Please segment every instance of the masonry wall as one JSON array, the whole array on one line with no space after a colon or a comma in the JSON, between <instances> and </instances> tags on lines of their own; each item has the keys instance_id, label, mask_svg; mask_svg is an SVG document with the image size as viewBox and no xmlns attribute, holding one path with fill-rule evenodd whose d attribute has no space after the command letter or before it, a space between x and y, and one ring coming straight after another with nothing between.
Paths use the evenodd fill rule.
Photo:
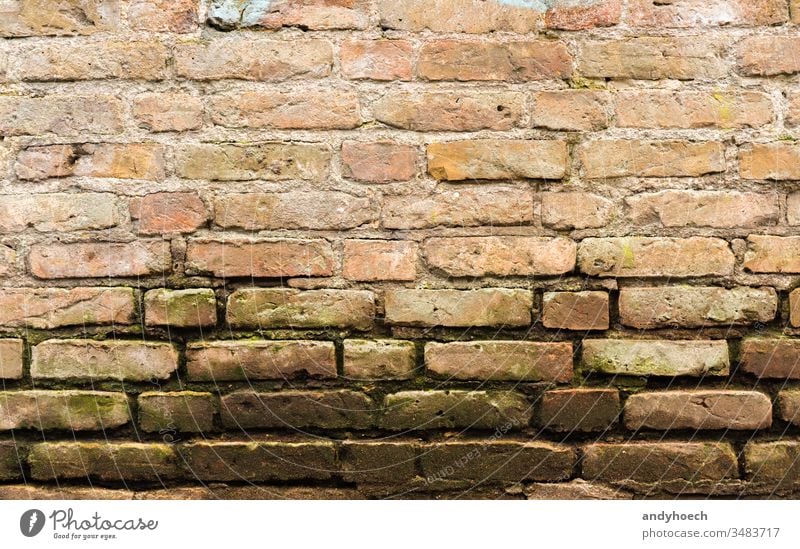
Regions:
<instances>
[{"instance_id":1,"label":"masonry wall","mask_svg":"<svg viewBox=\"0 0 800 549\"><path fill-rule=\"evenodd\" d=\"M800 197L800 1L773 0L4 0L0 10L0 497L341 498L383 497L556 498L793 497L800 488Z\"/></svg>"}]
</instances>

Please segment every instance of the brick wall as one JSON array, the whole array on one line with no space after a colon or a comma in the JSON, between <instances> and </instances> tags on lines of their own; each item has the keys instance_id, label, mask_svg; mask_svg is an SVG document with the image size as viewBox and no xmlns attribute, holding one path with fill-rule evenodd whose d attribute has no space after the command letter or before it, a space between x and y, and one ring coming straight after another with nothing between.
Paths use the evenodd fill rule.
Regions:
<instances>
[{"instance_id":1,"label":"brick wall","mask_svg":"<svg viewBox=\"0 0 800 549\"><path fill-rule=\"evenodd\" d=\"M781 0L4 0L0 10L0 497L186 498L429 497L589 498L755 496L790 497L800 491L800 144L800 1Z\"/></svg>"}]
</instances>

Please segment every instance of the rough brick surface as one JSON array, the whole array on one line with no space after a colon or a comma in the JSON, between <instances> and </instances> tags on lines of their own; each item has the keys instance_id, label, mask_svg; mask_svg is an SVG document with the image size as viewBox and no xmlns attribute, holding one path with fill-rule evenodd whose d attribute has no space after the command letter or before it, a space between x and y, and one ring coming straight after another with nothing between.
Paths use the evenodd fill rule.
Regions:
<instances>
[{"instance_id":1,"label":"rough brick surface","mask_svg":"<svg viewBox=\"0 0 800 549\"><path fill-rule=\"evenodd\" d=\"M680 429L714 429L755 430L770 427L772 417L772 404L768 396L762 393L753 391L709 391L674 391L654 393L640 393L629 397L625 404L624 419L626 426L630 429L655 429L659 430Z\"/></svg>"}]
</instances>

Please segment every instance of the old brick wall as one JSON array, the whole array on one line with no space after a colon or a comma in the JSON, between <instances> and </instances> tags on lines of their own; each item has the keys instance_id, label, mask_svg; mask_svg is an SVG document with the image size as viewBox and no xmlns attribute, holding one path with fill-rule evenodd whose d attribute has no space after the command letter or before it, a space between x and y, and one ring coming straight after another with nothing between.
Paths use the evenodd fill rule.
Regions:
<instances>
[{"instance_id":1,"label":"old brick wall","mask_svg":"<svg viewBox=\"0 0 800 549\"><path fill-rule=\"evenodd\" d=\"M0 0L0 497L344 498L363 497L589 498L755 496L791 497L800 491L800 207L800 1L774 0Z\"/></svg>"}]
</instances>

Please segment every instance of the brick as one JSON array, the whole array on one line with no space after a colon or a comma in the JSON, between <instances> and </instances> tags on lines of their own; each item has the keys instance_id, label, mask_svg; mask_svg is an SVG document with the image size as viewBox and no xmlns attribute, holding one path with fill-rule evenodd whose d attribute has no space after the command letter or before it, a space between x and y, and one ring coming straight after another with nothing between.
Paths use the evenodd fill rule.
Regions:
<instances>
[{"instance_id":1,"label":"brick","mask_svg":"<svg viewBox=\"0 0 800 549\"><path fill-rule=\"evenodd\" d=\"M785 119L785 123L789 126L800 126L800 92L789 92L788 96L789 104ZM800 10L799 6L797 10Z\"/></svg>"},{"instance_id":2,"label":"brick","mask_svg":"<svg viewBox=\"0 0 800 549\"><path fill-rule=\"evenodd\" d=\"M796 180L800 178L800 146L793 143L760 143L756 144L745 145L739 149L739 168L741 177L745 179L774 180Z\"/></svg>"},{"instance_id":3,"label":"brick","mask_svg":"<svg viewBox=\"0 0 800 549\"><path fill-rule=\"evenodd\" d=\"M466 227L486 225L495 226L530 224L533 220L533 195L529 189L510 186L479 185L454 188L443 187L426 195L388 196L384 198L382 212L382 224L387 229L417 229L444 226L457 226Z\"/></svg>"},{"instance_id":4,"label":"brick","mask_svg":"<svg viewBox=\"0 0 800 549\"><path fill-rule=\"evenodd\" d=\"M568 382L572 377L572 344L568 342L492 341L473 341L468 342L436 343L432 342L425 344L425 365L429 373L452 380L498 380Z\"/></svg>"},{"instance_id":5,"label":"brick","mask_svg":"<svg viewBox=\"0 0 800 549\"><path fill-rule=\"evenodd\" d=\"M527 33L541 28L543 20L543 9L534 9L524 6L498 2L491 3L473 0L407 0L400 2L393 0L378 0L377 4L381 27L395 30L420 31L429 30L435 32L481 34L496 31L508 31L518 33Z\"/></svg>"},{"instance_id":6,"label":"brick","mask_svg":"<svg viewBox=\"0 0 800 549\"><path fill-rule=\"evenodd\" d=\"M346 339L343 344L344 375L350 380L354 381L365 380L387 380L410 379L413 375L416 368L416 348L413 342L387 339L368 340Z\"/></svg>"},{"instance_id":7,"label":"brick","mask_svg":"<svg viewBox=\"0 0 800 549\"><path fill-rule=\"evenodd\" d=\"M179 451L193 475L203 481L248 481L314 479L327 479L336 469L336 457L334 445L330 442L320 441L290 442L268 441L202 441L180 446Z\"/></svg>"},{"instance_id":8,"label":"brick","mask_svg":"<svg viewBox=\"0 0 800 549\"><path fill-rule=\"evenodd\" d=\"M347 240L344 243L342 276L346 279L358 281L376 281L380 280L413 281L416 277L416 271L417 243L405 241Z\"/></svg>"},{"instance_id":9,"label":"brick","mask_svg":"<svg viewBox=\"0 0 800 549\"><path fill-rule=\"evenodd\" d=\"M800 0L790 0L790 8L791 22L795 24L800 24Z\"/></svg>"},{"instance_id":10,"label":"brick","mask_svg":"<svg viewBox=\"0 0 800 549\"><path fill-rule=\"evenodd\" d=\"M424 44L420 49L416 67L417 76L425 80L438 81L442 80L461 81L505 81L520 82L540 80L569 78L572 71L572 59L564 43L553 40L541 40L503 43L484 41L478 42L455 40L438 40Z\"/></svg>"},{"instance_id":11,"label":"brick","mask_svg":"<svg viewBox=\"0 0 800 549\"><path fill-rule=\"evenodd\" d=\"M319 1L289 0L274 3L270 2L266 4L258 0L214 0L209 7L208 20L211 25L224 30L231 30L237 28L259 28L275 30L285 27L297 27L306 30L366 29L369 23L369 12L370 6L368 0L323 0Z\"/></svg>"},{"instance_id":12,"label":"brick","mask_svg":"<svg viewBox=\"0 0 800 549\"><path fill-rule=\"evenodd\" d=\"M168 234L193 232L207 223L209 215L206 206L197 194L193 193L154 193L131 199L130 208L131 217L138 220L138 233L146 235Z\"/></svg>"},{"instance_id":13,"label":"brick","mask_svg":"<svg viewBox=\"0 0 800 549\"><path fill-rule=\"evenodd\" d=\"M417 390L393 393L386 396L384 402L385 411L381 421L381 428L394 431L433 429L487 429L504 428L505 431L525 428L531 417L531 406L521 394L513 391Z\"/></svg>"},{"instance_id":14,"label":"brick","mask_svg":"<svg viewBox=\"0 0 800 549\"><path fill-rule=\"evenodd\" d=\"M357 180L373 183L383 183L393 181L405 181L413 178L416 172L417 153L415 147L389 142L380 142L370 143L351 141L347 141L342 144L341 154L343 176Z\"/></svg>"},{"instance_id":15,"label":"brick","mask_svg":"<svg viewBox=\"0 0 800 549\"><path fill-rule=\"evenodd\" d=\"M610 200L604 197L584 192L543 192L541 196L541 221L544 226L556 229L574 229L597 228L607 225L612 218L614 203Z\"/></svg>"},{"instance_id":16,"label":"brick","mask_svg":"<svg viewBox=\"0 0 800 549\"><path fill-rule=\"evenodd\" d=\"M168 132L173 131L180 132L198 129L203 126L203 101L198 97L183 93L144 93L133 98L132 113L139 127L154 132Z\"/></svg>"},{"instance_id":17,"label":"brick","mask_svg":"<svg viewBox=\"0 0 800 549\"><path fill-rule=\"evenodd\" d=\"M217 198L214 203L214 223L222 228L239 228L247 230L274 229L313 229L334 230L349 229L374 221L379 216L376 204L369 198L333 191L291 191L284 193L229 193Z\"/></svg>"},{"instance_id":18,"label":"brick","mask_svg":"<svg viewBox=\"0 0 800 549\"><path fill-rule=\"evenodd\" d=\"M800 72L800 61L794 53L800 46L800 38L793 36L751 36L739 41L737 48L737 66L740 73L747 76L772 76L784 74L789 75Z\"/></svg>"},{"instance_id":19,"label":"brick","mask_svg":"<svg viewBox=\"0 0 800 549\"><path fill-rule=\"evenodd\" d=\"M353 129L361 124L360 106L357 94L352 91L331 89L317 90L307 89L302 92L258 91L247 90L214 95L209 98L208 105L211 120L214 124L228 128L315 129L320 130L345 129Z\"/></svg>"},{"instance_id":20,"label":"brick","mask_svg":"<svg viewBox=\"0 0 800 549\"><path fill-rule=\"evenodd\" d=\"M665 28L681 28L723 26L763 26L774 25L786 22L787 18L786 3L782 0L723 0L712 3L701 0L685 0L673 3L662 3L657 0L634 0L628 7L627 22L634 27Z\"/></svg>"},{"instance_id":21,"label":"brick","mask_svg":"<svg viewBox=\"0 0 800 549\"><path fill-rule=\"evenodd\" d=\"M224 240L191 239L188 243L185 266L187 274L210 274L219 278L239 277L331 276L337 262L331 246L326 240L315 240L274 239L266 240L232 238Z\"/></svg>"},{"instance_id":22,"label":"brick","mask_svg":"<svg viewBox=\"0 0 800 549\"><path fill-rule=\"evenodd\" d=\"M92 391L55 391L32 390L28 391L10 391L0 392L0 430L26 429L39 430L49 430L56 429L77 431L113 429L127 424L130 419L127 396L123 393Z\"/></svg>"},{"instance_id":23,"label":"brick","mask_svg":"<svg viewBox=\"0 0 800 549\"><path fill-rule=\"evenodd\" d=\"M746 271L757 273L765 272L786 273L800 273L800 257L797 252L800 241L800 237L789 236L784 237L765 235L750 235L747 240L747 249L745 253L743 266Z\"/></svg>"},{"instance_id":24,"label":"brick","mask_svg":"<svg viewBox=\"0 0 800 549\"><path fill-rule=\"evenodd\" d=\"M634 176L641 177L695 177L725 171L724 149L722 143L714 142L662 141L622 140L596 140L585 143L579 147L579 156L586 178L597 179Z\"/></svg>"},{"instance_id":25,"label":"brick","mask_svg":"<svg viewBox=\"0 0 800 549\"><path fill-rule=\"evenodd\" d=\"M198 4L196 0L133 0L128 7L128 15L129 25L136 30L155 32L189 33L194 31L197 27L199 22L198 13Z\"/></svg>"},{"instance_id":26,"label":"brick","mask_svg":"<svg viewBox=\"0 0 800 549\"><path fill-rule=\"evenodd\" d=\"M548 29L573 30L573 31L590 29L597 27L609 27L617 25L620 21L622 9L622 4L620 0L592 0L588 2L576 4L568 1L557 1L547 5L547 10L545 16L545 24Z\"/></svg>"},{"instance_id":27,"label":"brick","mask_svg":"<svg viewBox=\"0 0 800 549\"><path fill-rule=\"evenodd\" d=\"M98 325L128 325L135 322L135 306L133 288L89 287L77 287L75 288L0 288L0 326L15 328L27 328L47 330L69 326Z\"/></svg>"},{"instance_id":28,"label":"brick","mask_svg":"<svg viewBox=\"0 0 800 549\"><path fill-rule=\"evenodd\" d=\"M377 121L392 127L416 131L455 131L508 130L518 125L523 115L523 96L515 92L466 91L425 92L389 91L372 105L373 115Z\"/></svg>"},{"instance_id":29,"label":"brick","mask_svg":"<svg viewBox=\"0 0 800 549\"><path fill-rule=\"evenodd\" d=\"M795 192L789 194L787 197L786 211L788 224L792 226L800 225L800 193Z\"/></svg>"},{"instance_id":30,"label":"brick","mask_svg":"<svg viewBox=\"0 0 800 549\"><path fill-rule=\"evenodd\" d=\"M33 146L22 150L18 156L15 169L19 178L25 180L38 180L42 179L74 176L81 177L152 180L159 181L165 178L165 165L163 146L149 143L121 144L90 144Z\"/></svg>"},{"instance_id":31,"label":"brick","mask_svg":"<svg viewBox=\"0 0 800 549\"><path fill-rule=\"evenodd\" d=\"M102 242L62 244L39 244L32 247L29 257L30 271L33 276L43 279L123 277L133 277L159 275L170 272L172 261L169 242L161 241L138 240L128 243Z\"/></svg>"},{"instance_id":32,"label":"brick","mask_svg":"<svg viewBox=\"0 0 800 549\"><path fill-rule=\"evenodd\" d=\"M428 171L435 179L457 181L469 179L516 179L521 178L544 179L560 179L565 176L567 164L567 150L566 143L562 141L475 140L477 141L459 141L443 143L433 143L427 146Z\"/></svg>"},{"instance_id":33,"label":"brick","mask_svg":"<svg viewBox=\"0 0 800 549\"><path fill-rule=\"evenodd\" d=\"M639 442L635 443L611 444L602 443L589 445L584 451L583 477L587 479L614 482L631 481L641 483L664 484L675 481L686 481L690 483L715 482L738 478L738 468L736 455L729 444L718 442Z\"/></svg>"},{"instance_id":34,"label":"brick","mask_svg":"<svg viewBox=\"0 0 800 549\"><path fill-rule=\"evenodd\" d=\"M528 500L629 500L634 498L631 493L604 485L600 483L590 483L578 478L570 482L550 483L533 483L525 486L524 492Z\"/></svg>"},{"instance_id":35,"label":"brick","mask_svg":"<svg viewBox=\"0 0 800 549\"><path fill-rule=\"evenodd\" d=\"M682 429L696 429L756 430L770 427L772 420L772 402L764 393L753 391L711 390L692 390L639 393L631 396L626 400L624 412L625 427L632 430L645 429L665 430Z\"/></svg>"},{"instance_id":36,"label":"brick","mask_svg":"<svg viewBox=\"0 0 800 549\"><path fill-rule=\"evenodd\" d=\"M666 227L680 227L691 226L721 228L754 227L777 224L780 214L777 193L758 193L733 191L673 190L666 190L652 193L641 193L626 198L625 202L629 209L629 218L634 223L642 225L653 223Z\"/></svg>"},{"instance_id":37,"label":"brick","mask_svg":"<svg viewBox=\"0 0 800 549\"><path fill-rule=\"evenodd\" d=\"M337 377L335 350L332 342L296 340L286 341L248 340L228 340L191 343L186 348L186 368L189 379L200 381L238 381L278 379L282 380L297 377L305 377L325 379Z\"/></svg>"},{"instance_id":38,"label":"brick","mask_svg":"<svg viewBox=\"0 0 800 549\"><path fill-rule=\"evenodd\" d=\"M43 97L6 96L0 97L0 134L7 136L51 134L69 136L92 134L120 134L123 129L123 103L118 99L111 96L98 94L96 95L51 95Z\"/></svg>"},{"instance_id":39,"label":"brick","mask_svg":"<svg viewBox=\"0 0 800 549\"><path fill-rule=\"evenodd\" d=\"M760 127L772 123L774 116L771 98L767 94L756 92L726 92L720 91L698 92L678 92L654 90L623 91L615 95L616 125L622 127L667 129L728 128Z\"/></svg>"},{"instance_id":40,"label":"brick","mask_svg":"<svg viewBox=\"0 0 800 549\"><path fill-rule=\"evenodd\" d=\"M694 377L709 376L724 376L729 373L730 361L726 341L680 340L631 340L591 339L583 341L583 351L581 361L584 368L605 374L651 376L690 376Z\"/></svg>"},{"instance_id":41,"label":"brick","mask_svg":"<svg viewBox=\"0 0 800 549\"><path fill-rule=\"evenodd\" d=\"M56 3L48 0L6 0L0 7L0 37L60 36L75 35L89 35L99 32L116 30L120 19L119 3L112 0L62 0Z\"/></svg>"},{"instance_id":42,"label":"brick","mask_svg":"<svg viewBox=\"0 0 800 549\"><path fill-rule=\"evenodd\" d=\"M610 98L608 92L580 90L538 91L534 95L532 119L533 126L547 129L577 131L600 130L609 126L611 118Z\"/></svg>"},{"instance_id":43,"label":"brick","mask_svg":"<svg viewBox=\"0 0 800 549\"><path fill-rule=\"evenodd\" d=\"M755 485L765 485L774 492L790 489L795 489L800 481L800 444L794 441L784 441L764 442L748 441L744 449L745 473L748 480Z\"/></svg>"},{"instance_id":44,"label":"brick","mask_svg":"<svg viewBox=\"0 0 800 549\"><path fill-rule=\"evenodd\" d=\"M342 74L349 79L365 79L381 81L402 80L411 80L413 61L413 43L407 40L356 40L352 39L344 42L340 45L340 62Z\"/></svg>"},{"instance_id":45,"label":"brick","mask_svg":"<svg viewBox=\"0 0 800 549\"><path fill-rule=\"evenodd\" d=\"M24 457L26 450L22 445L18 445L16 441L2 441L0 444L0 480L6 481L15 480L22 478Z\"/></svg>"},{"instance_id":46,"label":"brick","mask_svg":"<svg viewBox=\"0 0 800 549\"><path fill-rule=\"evenodd\" d=\"M800 391L796 390L780 390L778 397L779 413L781 419L795 425L800 425Z\"/></svg>"},{"instance_id":47,"label":"brick","mask_svg":"<svg viewBox=\"0 0 800 549\"><path fill-rule=\"evenodd\" d=\"M210 393L186 391L178 392L145 392L140 394L138 398L139 410L139 423L142 430L146 432L158 432L162 434L171 434L175 432L207 432L214 429L213 420L216 410L215 397Z\"/></svg>"},{"instance_id":48,"label":"brick","mask_svg":"<svg viewBox=\"0 0 800 549\"><path fill-rule=\"evenodd\" d=\"M317 180L327 176L330 159L330 151L324 145L305 143L265 143L250 145L204 143L180 146L176 151L176 172L179 177L191 179L206 179L214 181L228 181L261 179L271 181L278 181L292 179Z\"/></svg>"},{"instance_id":49,"label":"brick","mask_svg":"<svg viewBox=\"0 0 800 549\"><path fill-rule=\"evenodd\" d=\"M228 298L227 321L234 328L248 327L263 328L279 327L300 328L351 328L359 330L369 330L372 326L375 314L375 298L373 292L361 290L309 290L256 288L235 290Z\"/></svg>"},{"instance_id":50,"label":"brick","mask_svg":"<svg viewBox=\"0 0 800 549\"><path fill-rule=\"evenodd\" d=\"M282 41L234 37L236 38L222 38L209 41L181 42L175 46L175 69L178 77L205 81L229 79L278 82L298 77L313 78L323 78L330 74L333 61L332 45L326 40L292 40Z\"/></svg>"},{"instance_id":51,"label":"brick","mask_svg":"<svg viewBox=\"0 0 800 549\"><path fill-rule=\"evenodd\" d=\"M729 326L741 324L766 323L774 320L778 304L778 296L773 288L760 288L738 287L730 288L687 286L683 285L670 287L622 288L619 295L619 319L623 325L641 329L648 329L672 327L695 328L710 326Z\"/></svg>"},{"instance_id":52,"label":"brick","mask_svg":"<svg viewBox=\"0 0 800 549\"><path fill-rule=\"evenodd\" d=\"M273 393L238 392L225 395L221 398L221 413L223 425L227 428L246 429L256 428L299 429L309 428L332 429L366 429L372 426L374 422L375 404L365 394L348 390L306 391L283 390Z\"/></svg>"},{"instance_id":53,"label":"brick","mask_svg":"<svg viewBox=\"0 0 800 549\"><path fill-rule=\"evenodd\" d=\"M790 339L774 339L758 337L748 337L742 340L739 352L739 358L741 371L765 379L800 379L800 365L798 358L800 351L800 340Z\"/></svg>"},{"instance_id":54,"label":"brick","mask_svg":"<svg viewBox=\"0 0 800 549\"><path fill-rule=\"evenodd\" d=\"M134 492L128 490L91 487L84 488L67 486L51 487L24 485L2 485L0 489L0 499L7 500L123 500L134 499Z\"/></svg>"},{"instance_id":55,"label":"brick","mask_svg":"<svg viewBox=\"0 0 800 549\"><path fill-rule=\"evenodd\" d=\"M492 288L470 290L420 290L408 289L388 290L385 295L385 315L387 323L417 326L439 326L458 327L481 326L522 326L529 325L531 321L532 296L529 291L518 289Z\"/></svg>"},{"instance_id":56,"label":"brick","mask_svg":"<svg viewBox=\"0 0 800 549\"><path fill-rule=\"evenodd\" d=\"M146 291L144 298L145 324L149 326L167 326L175 328L214 326L217 320L216 305L216 297L213 289L195 289L173 290L165 288Z\"/></svg>"},{"instance_id":57,"label":"brick","mask_svg":"<svg viewBox=\"0 0 800 549\"><path fill-rule=\"evenodd\" d=\"M177 370L178 354L171 344L119 340L115 341L101 341L70 339L63 340L54 339L44 341L33 347L31 362L31 377L35 379L68 379L99 380L106 379L122 381L146 381L154 379L166 379Z\"/></svg>"},{"instance_id":58,"label":"brick","mask_svg":"<svg viewBox=\"0 0 800 549\"><path fill-rule=\"evenodd\" d=\"M157 481L179 478L184 475L181 462L171 445L158 443L112 442L84 442L46 442L33 444L28 458L31 468L31 477L38 480L73 479L96 480L112 482Z\"/></svg>"},{"instance_id":59,"label":"brick","mask_svg":"<svg viewBox=\"0 0 800 549\"><path fill-rule=\"evenodd\" d=\"M789 301L790 323L792 327L796 327L800 326L800 289L795 289L790 292L789 297Z\"/></svg>"},{"instance_id":60,"label":"brick","mask_svg":"<svg viewBox=\"0 0 800 549\"><path fill-rule=\"evenodd\" d=\"M618 391L613 389L578 388L546 391L542 396L537 418L538 424L552 431L573 433L578 432L591 432L604 431L612 428L616 425L621 409L621 405Z\"/></svg>"},{"instance_id":61,"label":"brick","mask_svg":"<svg viewBox=\"0 0 800 549\"><path fill-rule=\"evenodd\" d=\"M16 271L17 271L17 255L15 249L10 246L0 244L0 277L6 277Z\"/></svg>"},{"instance_id":62,"label":"brick","mask_svg":"<svg viewBox=\"0 0 800 549\"><path fill-rule=\"evenodd\" d=\"M0 379L19 379L23 377L23 360L24 344L21 339L0 339Z\"/></svg>"},{"instance_id":63,"label":"brick","mask_svg":"<svg viewBox=\"0 0 800 549\"><path fill-rule=\"evenodd\" d=\"M167 49L161 42L149 41L104 42L88 44L78 42L51 40L18 50L11 58L9 73L21 81L59 81L121 79L156 81L165 79L168 55Z\"/></svg>"},{"instance_id":64,"label":"brick","mask_svg":"<svg viewBox=\"0 0 800 549\"><path fill-rule=\"evenodd\" d=\"M599 291L583 291L579 292L545 292L543 296L542 323L547 328L552 328L570 330L606 330L609 326L609 301L607 292Z\"/></svg>"},{"instance_id":65,"label":"brick","mask_svg":"<svg viewBox=\"0 0 800 549\"><path fill-rule=\"evenodd\" d=\"M572 271L575 265L576 245L573 241L565 238L525 237L506 236L498 237L480 237L432 238L425 241L423 252L426 263L431 267L454 277L493 276L546 276L559 275Z\"/></svg>"},{"instance_id":66,"label":"brick","mask_svg":"<svg viewBox=\"0 0 800 549\"><path fill-rule=\"evenodd\" d=\"M664 79L689 80L713 80L725 76L727 68L722 59L722 48L718 41L696 37L653 37L648 36L603 40L589 40L582 42L576 70L586 77L597 78L655 80Z\"/></svg>"},{"instance_id":67,"label":"brick","mask_svg":"<svg viewBox=\"0 0 800 549\"><path fill-rule=\"evenodd\" d=\"M118 205L115 195L108 193L86 193L76 194L55 193L51 194L28 194L0 195L0 232L9 233L21 232L30 227L39 232L63 232L106 229L118 225L121 220L117 211Z\"/></svg>"},{"instance_id":68,"label":"brick","mask_svg":"<svg viewBox=\"0 0 800 549\"><path fill-rule=\"evenodd\" d=\"M408 481L417 476L416 459L418 448L416 444L407 442L381 441L376 442L344 441L341 447L340 455L343 479L348 482L370 482L391 484L395 486Z\"/></svg>"},{"instance_id":69,"label":"brick","mask_svg":"<svg viewBox=\"0 0 800 549\"><path fill-rule=\"evenodd\" d=\"M610 238L585 238L579 244L577 254L577 263L581 272L592 276L609 277L692 277L716 275L729 275L733 273L735 259L727 241L718 238L700 237L678 238L644 237L614 237Z\"/></svg>"},{"instance_id":70,"label":"brick","mask_svg":"<svg viewBox=\"0 0 800 549\"><path fill-rule=\"evenodd\" d=\"M428 482L435 485L436 481L455 480L468 480L481 483L494 482L517 482L529 480L548 481L564 480L570 477L576 460L575 450L569 446L537 441L525 441L506 440L491 442L451 441L423 446L420 460L423 474Z\"/></svg>"}]
</instances>

